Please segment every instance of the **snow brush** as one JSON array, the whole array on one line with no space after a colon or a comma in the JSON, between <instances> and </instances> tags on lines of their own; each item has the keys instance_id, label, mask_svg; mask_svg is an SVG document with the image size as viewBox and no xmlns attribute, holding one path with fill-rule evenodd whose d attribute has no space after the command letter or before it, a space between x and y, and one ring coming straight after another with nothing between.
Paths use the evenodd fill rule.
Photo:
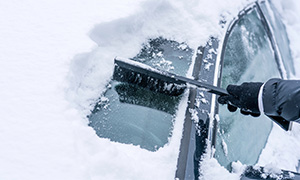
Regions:
<instances>
[{"instance_id":1,"label":"snow brush","mask_svg":"<svg viewBox=\"0 0 300 180\"><path fill-rule=\"evenodd\" d=\"M121 82L125 82L137 85L141 87L146 88L152 91L162 93L173 96L177 96L181 95L188 86L188 84L193 86L193 85L204 90L205 91L219 95L228 95L228 92L224 89L218 87L185 77L181 76L165 71L156 69L147 65L133 60L116 57L114 61L115 65L113 79Z\"/></svg>"}]
</instances>

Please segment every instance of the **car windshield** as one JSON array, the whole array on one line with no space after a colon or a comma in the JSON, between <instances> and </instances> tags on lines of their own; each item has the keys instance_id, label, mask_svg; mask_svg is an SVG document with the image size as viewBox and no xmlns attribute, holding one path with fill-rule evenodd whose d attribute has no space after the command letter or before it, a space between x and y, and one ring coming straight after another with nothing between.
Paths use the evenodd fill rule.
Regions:
<instances>
[{"instance_id":1,"label":"car windshield","mask_svg":"<svg viewBox=\"0 0 300 180\"><path fill-rule=\"evenodd\" d=\"M109 85L106 92L101 97L91 115L89 116L90 126L94 128L98 136L102 138L106 138L116 142L136 145L141 147L150 151L155 151L159 148L167 144L172 132L177 106L180 100L180 96L170 96L153 92L133 85L112 80ZM161 69L181 75L185 76L191 63L193 52L186 44L164 39L165 38L156 38L158 39L153 39L143 46L139 54L132 59L136 61L142 62L156 68Z\"/></svg>"},{"instance_id":2,"label":"car windshield","mask_svg":"<svg viewBox=\"0 0 300 180\"><path fill-rule=\"evenodd\" d=\"M237 21L230 32L224 51L222 76L221 81L222 87L225 88L230 84L234 84L238 85L244 82L264 82L272 77L279 77L279 74L271 45L263 25L259 17L257 10L255 8L250 10ZM231 168L231 162L239 161L244 164L252 165L256 163L262 150L264 147L272 127L272 123L268 118L261 116L258 118L254 118L250 116L244 116L239 112L232 113L227 110L227 106L219 106L219 114L220 118L216 144L216 151L215 156L221 165L230 170Z\"/></svg>"}]
</instances>

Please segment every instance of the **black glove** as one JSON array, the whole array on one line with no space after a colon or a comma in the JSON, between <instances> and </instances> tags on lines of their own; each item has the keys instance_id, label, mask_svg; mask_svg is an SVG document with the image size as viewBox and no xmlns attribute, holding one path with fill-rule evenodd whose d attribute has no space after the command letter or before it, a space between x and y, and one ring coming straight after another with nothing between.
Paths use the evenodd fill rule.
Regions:
<instances>
[{"instance_id":1,"label":"black glove","mask_svg":"<svg viewBox=\"0 0 300 180\"><path fill-rule=\"evenodd\" d=\"M227 104L228 106L228 111L233 112L237 110L237 108L240 108L241 113L245 115L249 115L249 114L255 117L261 116L260 115L260 113L258 105L258 96L260 88L263 84L264 83L256 82L252 82L248 83L244 83L239 86L235 85L228 85L227 90L229 94L229 95L220 96L217 101L221 104Z\"/></svg>"}]
</instances>

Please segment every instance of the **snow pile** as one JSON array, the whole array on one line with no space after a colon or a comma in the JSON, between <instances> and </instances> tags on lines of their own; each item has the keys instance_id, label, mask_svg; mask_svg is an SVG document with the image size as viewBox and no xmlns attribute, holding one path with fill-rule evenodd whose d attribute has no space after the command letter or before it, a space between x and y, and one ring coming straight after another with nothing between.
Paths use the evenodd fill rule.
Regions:
<instances>
[{"instance_id":1,"label":"snow pile","mask_svg":"<svg viewBox=\"0 0 300 180\"><path fill-rule=\"evenodd\" d=\"M292 171L297 172L298 160L299 162L300 156L299 150L300 148L300 144L299 140L300 136L300 129L299 125L295 123L294 125L293 123L293 130L290 132L286 132L277 126L274 126L269 138L268 142L260 157L258 164L262 166L265 166L269 164L272 164L278 168L279 168Z\"/></svg>"},{"instance_id":2,"label":"snow pile","mask_svg":"<svg viewBox=\"0 0 300 180\"><path fill-rule=\"evenodd\" d=\"M281 173L282 175L282 170L275 166L271 163L267 165L266 165L263 170L264 172L265 173L261 176L264 178L267 178L269 176L272 178L276 178L280 177Z\"/></svg>"},{"instance_id":3,"label":"snow pile","mask_svg":"<svg viewBox=\"0 0 300 180\"><path fill-rule=\"evenodd\" d=\"M22 179L27 180L32 179L74 179L91 179L86 167L82 161L84 154L80 154L80 148L76 145L83 139L78 139L77 135L84 132L78 127L84 127L89 132L84 136L92 136L86 122L78 110L70 107L70 102L65 99L65 89L68 85L66 77L70 68L70 63L76 53L88 51L96 45L86 34L98 21L109 21L129 15L138 9L138 4L135 0L123 2L113 0L108 3L94 0L87 2L79 0L51 1L42 1L28 0L26 1L0 1L0 47L1 51L0 56L0 97L1 101L0 106L1 119L0 124L0 179Z\"/></svg>"},{"instance_id":4,"label":"snow pile","mask_svg":"<svg viewBox=\"0 0 300 180\"><path fill-rule=\"evenodd\" d=\"M200 174L202 174L201 180L217 180L221 179L228 180L239 180L241 175L243 172L245 168L245 165L243 165L239 162L233 162L232 164L233 172L231 173L229 173L229 171L218 163L218 162L215 158L211 158L213 153L214 153L214 150L207 148L207 152L203 155L202 161L200 166L201 166L200 170Z\"/></svg>"}]
</instances>

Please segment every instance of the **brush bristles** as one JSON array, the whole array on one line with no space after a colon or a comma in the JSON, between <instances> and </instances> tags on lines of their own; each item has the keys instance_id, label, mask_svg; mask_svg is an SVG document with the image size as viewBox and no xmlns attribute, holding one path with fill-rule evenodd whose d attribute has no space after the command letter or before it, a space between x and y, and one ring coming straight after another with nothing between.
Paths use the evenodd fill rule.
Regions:
<instances>
[{"instance_id":1,"label":"brush bristles","mask_svg":"<svg viewBox=\"0 0 300 180\"><path fill-rule=\"evenodd\" d=\"M146 88L150 90L155 92L162 93L173 96L177 96L182 94L186 88L186 84L184 83L179 82L175 79L169 78L162 78L156 77L154 76L158 74L151 74L148 72L143 73L139 72L137 72L123 68L117 65L115 65L113 79L122 82L126 82L128 83L137 85L141 87Z\"/></svg>"}]
</instances>

